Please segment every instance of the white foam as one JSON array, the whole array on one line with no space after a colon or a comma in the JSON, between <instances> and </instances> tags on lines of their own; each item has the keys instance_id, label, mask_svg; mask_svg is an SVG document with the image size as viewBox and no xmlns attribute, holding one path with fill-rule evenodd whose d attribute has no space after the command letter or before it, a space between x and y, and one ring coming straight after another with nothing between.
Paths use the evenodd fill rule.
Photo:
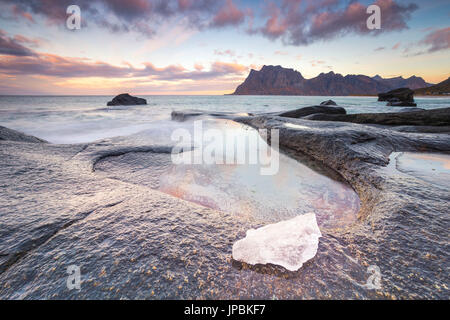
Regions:
<instances>
[{"instance_id":1,"label":"white foam","mask_svg":"<svg viewBox=\"0 0 450 320\"><path fill-rule=\"evenodd\" d=\"M234 243L232 250L233 259L253 265L258 264L267 264L269 263L282 266L288 270L293 271L300 269L305 262L311 259L316 255L318 247L319 239L322 236L314 213L307 213L309 214L300 215L292 219L283 221L265 226L257 229L251 229L247 231L246 237Z\"/></svg>"}]
</instances>

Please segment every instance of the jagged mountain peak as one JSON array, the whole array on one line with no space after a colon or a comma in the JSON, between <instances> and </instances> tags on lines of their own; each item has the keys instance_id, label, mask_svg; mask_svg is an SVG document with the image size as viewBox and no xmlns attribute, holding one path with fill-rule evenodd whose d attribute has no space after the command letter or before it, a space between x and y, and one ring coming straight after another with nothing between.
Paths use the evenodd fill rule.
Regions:
<instances>
[{"instance_id":1,"label":"jagged mountain peak","mask_svg":"<svg viewBox=\"0 0 450 320\"><path fill-rule=\"evenodd\" d=\"M407 87L414 89L429 86L422 78L414 76L406 79L400 76L393 78L385 79L378 75L371 77L363 75L343 75L332 71L319 74L316 78L306 79L299 72L290 68L284 68L279 65L264 65L259 71L252 69L248 77L242 84L238 86L234 94L241 95L357 95L376 94L398 88L403 87Z\"/></svg>"}]
</instances>

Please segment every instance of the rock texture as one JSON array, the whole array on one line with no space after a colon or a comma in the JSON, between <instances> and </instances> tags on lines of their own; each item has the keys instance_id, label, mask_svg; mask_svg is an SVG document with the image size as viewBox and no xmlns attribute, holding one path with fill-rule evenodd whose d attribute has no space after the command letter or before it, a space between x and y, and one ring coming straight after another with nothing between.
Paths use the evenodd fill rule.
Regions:
<instances>
[{"instance_id":1,"label":"rock texture","mask_svg":"<svg viewBox=\"0 0 450 320\"><path fill-rule=\"evenodd\" d=\"M335 121L348 122L364 124L375 124L395 126L407 125L424 126L450 126L450 108L442 108L440 109L426 110L413 112L381 113L348 114L341 115L327 114L313 114L307 117L308 120Z\"/></svg>"},{"instance_id":2,"label":"rock texture","mask_svg":"<svg viewBox=\"0 0 450 320\"><path fill-rule=\"evenodd\" d=\"M170 146L157 146L146 141L116 138L80 145L57 145L0 139L0 201L3 205L0 211L0 299L306 299L446 299L450 296L448 274L449 187L447 180L444 187L404 170L407 166L406 161L399 166L393 152L429 152L450 154L450 134L397 132L398 127L286 118L273 115L235 117L238 122L255 128L278 129L280 134L280 146L293 153L304 155L335 172L352 185L363 203L357 221L347 227L321 231L317 254L298 271L292 272L272 266L251 266L231 260L232 244L245 236L246 230L260 228L261 224L207 208L169 196L151 187L150 181L158 181L161 168L170 165ZM81 290L67 290L67 267L71 265L80 265L82 274ZM381 289L375 290L367 287L369 266L377 266L381 272Z\"/></svg>"},{"instance_id":3,"label":"rock texture","mask_svg":"<svg viewBox=\"0 0 450 320\"><path fill-rule=\"evenodd\" d=\"M185 110L187 109L178 111L176 110L172 111L171 115L171 119L176 121L180 121L180 122L188 120L192 118L201 117L215 117L225 119L232 119L238 116L248 116L254 115L250 113L246 113L220 112L218 111L214 112L207 112L200 110Z\"/></svg>"},{"instance_id":4,"label":"rock texture","mask_svg":"<svg viewBox=\"0 0 450 320\"><path fill-rule=\"evenodd\" d=\"M319 114L317 113L326 114L339 114L344 115L346 114L346 110L342 107L323 105L320 105L316 106L311 106L289 111L280 113L277 114L282 117L295 118L299 118L314 114Z\"/></svg>"},{"instance_id":5,"label":"rock texture","mask_svg":"<svg viewBox=\"0 0 450 320\"><path fill-rule=\"evenodd\" d=\"M146 105L147 103L146 99L136 97L132 96L127 93L123 93L125 94L120 94L115 97L110 101L107 104L107 106L117 106L124 105L122 106L133 105Z\"/></svg>"},{"instance_id":6,"label":"rock texture","mask_svg":"<svg viewBox=\"0 0 450 320\"><path fill-rule=\"evenodd\" d=\"M324 101L319 104L322 105L332 105L337 106L336 102L335 102L332 100L326 100L328 101Z\"/></svg>"},{"instance_id":7,"label":"rock texture","mask_svg":"<svg viewBox=\"0 0 450 320\"><path fill-rule=\"evenodd\" d=\"M2 126L0 126L0 140L13 141L21 142L38 143L46 143L46 141L33 136L28 135Z\"/></svg>"},{"instance_id":8,"label":"rock texture","mask_svg":"<svg viewBox=\"0 0 450 320\"><path fill-rule=\"evenodd\" d=\"M351 75L343 76L334 72L322 73L315 78L305 79L300 72L291 69L287 69L280 66L263 66L261 70L257 71L252 69L244 82L238 86L234 93L236 95L335 95L339 96L348 95L366 95L371 94L375 95L380 92L384 92L404 86L410 87L414 89L430 85L421 78L413 77L406 79L401 77L388 79L384 79L378 76L372 78L364 75Z\"/></svg>"}]
</instances>

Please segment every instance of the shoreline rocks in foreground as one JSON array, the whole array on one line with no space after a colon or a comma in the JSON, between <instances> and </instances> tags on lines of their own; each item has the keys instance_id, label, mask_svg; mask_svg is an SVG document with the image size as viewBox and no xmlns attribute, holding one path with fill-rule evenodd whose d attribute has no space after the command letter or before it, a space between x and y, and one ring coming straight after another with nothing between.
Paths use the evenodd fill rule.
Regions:
<instances>
[{"instance_id":1,"label":"shoreline rocks in foreground","mask_svg":"<svg viewBox=\"0 0 450 320\"><path fill-rule=\"evenodd\" d=\"M127 93L123 93L116 96L110 101L107 104L107 106L118 106L123 105L121 106L136 105L147 105L147 103L146 99L136 97L132 96Z\"/></svg>"},{"instance_id":2,"label":"shoreline rocks in foreground","mask_svg":"<svg viewBox=\"0 0 450 320\"><path fill-rule=\"evenodd\" d=\"M346 110L342 107L335 105L330 104L331 100L320 103L320 105L304 107L297 109L284 112L278 114L278 116L293 118L301 118L309 115L316 114L335 114L346 115Z\"/></svg>"},{"instance_id":3,"label":"shoreline rocks in foreground","mask_svg":"<svg viewBox=\"0 0 450 320\"><path fill-rule=\"evenodd\" d=\"M396 126L408 125L415 126L450 126L450 108L439 108L441 109L421 110L410 112L400 111L402 112L380 113L343 114L332 114L318 113L310 115L304 118L305 120L329 121L349 122L363 124L374 124Z\"/></svg>"}]
</instances>

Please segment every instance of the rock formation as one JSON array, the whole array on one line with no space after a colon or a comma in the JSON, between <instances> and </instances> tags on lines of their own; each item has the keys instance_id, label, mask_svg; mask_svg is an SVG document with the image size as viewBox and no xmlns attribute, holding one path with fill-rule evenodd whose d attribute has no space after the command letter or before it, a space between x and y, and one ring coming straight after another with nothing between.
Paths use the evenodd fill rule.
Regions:
<instances>
[{"instance_id":1,"label":"rock formation","mask_svg":"<svg viewBox=\"0 0 450 320\"><path fill-rule=\"evenodd\" d=\"M147 103L146 99L136 97L132 96L127 93L123 93L125 94L120 94L115 97L110 101L107 104L107 106L114 106L125 105L123 106L132 105L146 105Z\"/></svg>"},{"instance_id":2,"label":"rock formation","mask_svg":"<svg viewBox=\"0 0 450 320\"><path fill-rule=\"evenodd\" d=\"M338 96L353 95L375 95L379 93L406 86L414 89L430 85L422 79L414 76L407 79L400 77L396 78L384 79L379 76L371 77L363 75L351 75L343 76L334 72L322 73L315 78L305 79L300 72L291 69L287 69L280 66L263 66L261 70L257 71L252 69L246 80L238 86L234 93L236 95L334 95Z\"/></svg>"},{"instance_id":3,"label":"rock formation","mask_svg":"<svg viewBox=\"0 0 450 320\"><path fill-rule=\"evenodd\" d=\"M289 111L280 113L278 115L283 117L294 118L301 118L309 115L316 114L339 114L344 115L346 114L346 110L344 108L335 106L322 105L318 105L316 106L311 106Z\"/></svg>"},{"instance_id":4,"label":"rock formation","mask_svg":"<svg viewBox=\"0 0 450 320\"><path fill-rule=\"evenodd\" d=\"M416 107L417 105L414 101L414 91L408 88L400 88L398 89L392 90L388 92L378 94L378 101L388 101L388 106L397 106Z\"/></svg>"}]
</instances>

